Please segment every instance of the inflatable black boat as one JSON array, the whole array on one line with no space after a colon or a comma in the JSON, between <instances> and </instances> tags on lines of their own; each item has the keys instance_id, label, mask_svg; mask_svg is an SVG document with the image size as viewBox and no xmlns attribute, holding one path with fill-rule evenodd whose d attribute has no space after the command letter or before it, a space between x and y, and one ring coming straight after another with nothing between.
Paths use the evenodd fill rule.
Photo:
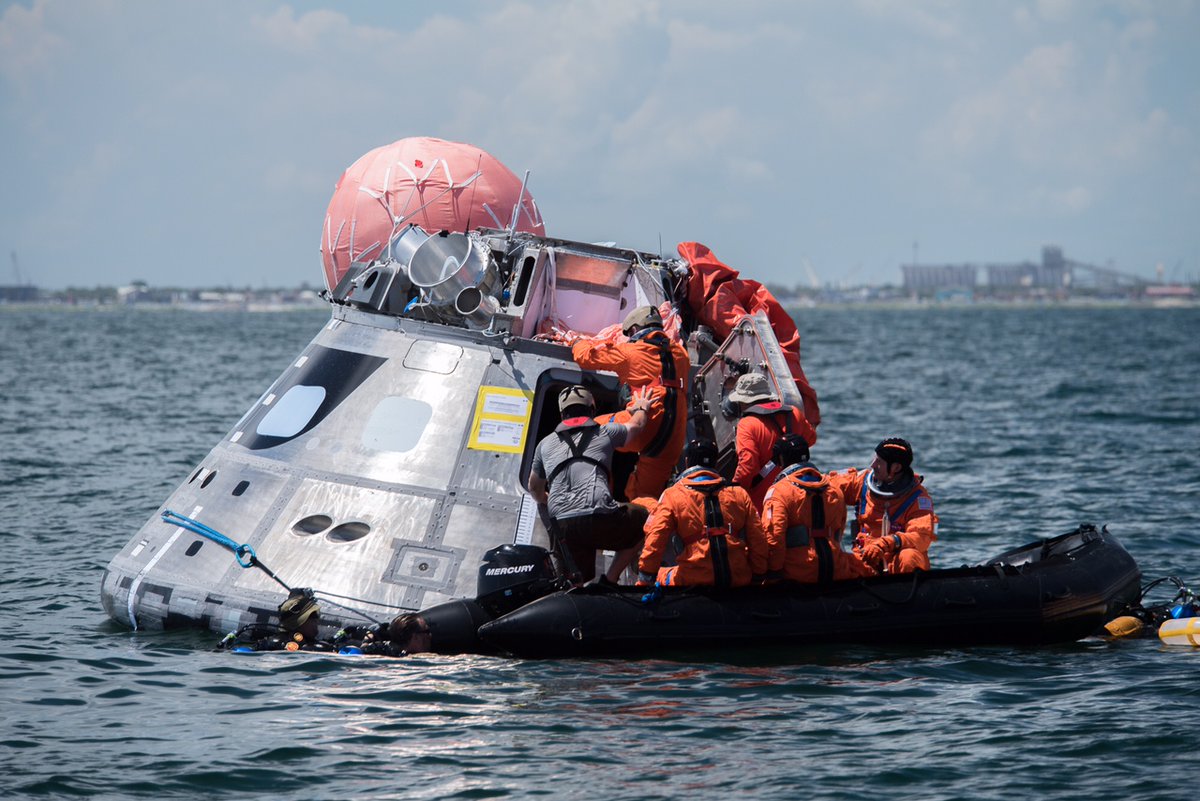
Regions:
<instances>
[{"instance_id":1,"label":"inflatable black boat","mask_svg":"<svg viewBox=\"0 0 1200 801\"><path fill-rule=\"evenodd\" d=\"M478 629L452 637L448 629L459 628L469 619L459 609L458 626L436 626L448 617L431 608L430 623L447 635L439 652L453 640L453 650L492 650L521 657L648 656L673 651L718 650L761 645L798 645L831 643L958 645L987 644L1013 645L1070 642L1091 635L1138 597L1141 573L1135 561L1109 531L1084 524L1077 530L1004 553L981 565L814 585L783 584L727 590L704 588L643 588L594 585L550 593L480 625L478 616L469 625Z\"/></svg>"}]
</instances>

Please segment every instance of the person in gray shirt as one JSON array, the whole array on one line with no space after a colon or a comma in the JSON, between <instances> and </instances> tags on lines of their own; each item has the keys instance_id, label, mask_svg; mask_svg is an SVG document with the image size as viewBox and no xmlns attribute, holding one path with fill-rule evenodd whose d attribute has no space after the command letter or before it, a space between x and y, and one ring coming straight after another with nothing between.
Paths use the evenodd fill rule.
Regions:
<instances>
[{"instance_id":1,"label":"person in gray shirt","mask_svg":"<svg viewBox=\"0 0 1200 801\"><path fill-rule=\"evenodd\" d=\"M615 501L612 491L611 471L614 450L639 433L646 423L650 399L649 388L636 389L630 411L634 414L628 424L610 423L600 424L595 421L595 405L592 396L584 387L575 385L560 391L558 402L563 422L537 444L527 483L530 493L537 502L546 506L556 534L570 556L579 581L586 582L595 577L596 550L613 550L616 556L602 579L614 584L639 551L647 512L644 507Z\"/></svg>"}]
</instances>

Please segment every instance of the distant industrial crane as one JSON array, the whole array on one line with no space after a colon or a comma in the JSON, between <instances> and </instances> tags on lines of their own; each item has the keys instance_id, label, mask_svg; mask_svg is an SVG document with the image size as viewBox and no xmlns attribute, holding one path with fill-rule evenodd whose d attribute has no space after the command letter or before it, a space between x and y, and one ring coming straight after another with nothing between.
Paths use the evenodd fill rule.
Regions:
<instances>
[{"instance_id":1,"label":"distant industrial crane","mask_svg":"<svg viewBox=\"0 0 1200 801\"><path fill-rule=\"evenodd\" d=\"M801 264L804 269L805 270L811 286L814 290L821 290L821 284L810 261L806 257L802 259Z\"/></svg>"},{"instance_id":2,"label":"distant industrial crane","mask_svg":"<svg viewBox=\"0 0 1200 801\"><path fill-rule=\"evenodd\" d=\"M1073 272L1087 275L1092 285L1113 287L1120 286L1130 286L1137 287L1153 283L1145 277L1117 270L1111 267L1102 267L1069 259L1065 259L1062 263ZM1161 274L1157 282L1162 283Z\"/></svg>"}]
</instances>

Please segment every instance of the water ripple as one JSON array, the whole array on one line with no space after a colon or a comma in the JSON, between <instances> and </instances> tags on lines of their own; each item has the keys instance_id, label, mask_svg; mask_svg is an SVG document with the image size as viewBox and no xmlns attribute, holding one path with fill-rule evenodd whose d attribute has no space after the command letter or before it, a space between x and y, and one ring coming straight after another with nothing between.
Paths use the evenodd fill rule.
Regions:
<instances>
[{"instance_id":1,"label":"water ripple","mask_svg":"<svg viewBox=\"0 0 1200 801\"><path fill-rule=\"evenodd\" d=\"M213 651L214 637L198 632L131 633L103 618L97 591L104 565L322 326L323 315L158 315L133 311L66 314L0 310L0 431L0 538L8 558L0 599L12 632L0 659L0 796L22 798L495 798L545 796L560 799L750 798L921 801L940 799L1180 798L1183 784L1162 767L1194 740L1198 649L1164 647L1152 640L1021 649L814 648L758 649L720 659L515 661L486 657L357 660L310 653L237 656ZM800 316L806 372L821 394L824 423L813 455L824 468L864 465L880 437L897 432L911 439L942 519L934 562L953 565L979 561L1024 540L1072 529L1083 519L1111 525L1149 574L1200 579L1199 461L1200 315L1196 310L974 310L917 312L821 310Z\"/></svg>"}]
</instances>

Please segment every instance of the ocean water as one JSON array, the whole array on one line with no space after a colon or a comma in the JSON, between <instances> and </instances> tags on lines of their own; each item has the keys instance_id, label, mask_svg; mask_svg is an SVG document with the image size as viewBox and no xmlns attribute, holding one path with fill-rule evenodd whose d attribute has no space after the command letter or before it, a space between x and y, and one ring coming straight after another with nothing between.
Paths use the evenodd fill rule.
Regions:
<instances>
[{"instance_id":1,"label":"ocean water","mask_svg":"<svg viewBox=\"0 0 1200 801\"><path fill-rule=\"evenodd\" d=\"M0 308L0 604L8 643L0 652L0 798L557 798L574 799L744 798L791 799L1182 799L1195 795L1188 767L1200 728L1200 649L1165 647L1153 639L1031 648L920 649L847 647L742 653L707 659L544 661L425 656L394 660L279 654L236 656L212 650L217 637L208 632L130 632L105 618L98 599L105 564L315 334L327 317L319 312L261 314ZM934 565L972 563L1035 538L1067 531L1083 521L1109 525L1152 578L1174 574L1200 587L1200 309L1042 308L900 310L823 309L798 312L806 372L821 396L824 420L813 456L825 468L865 464L879 438L898 434L910 439L942 520Z\"/></svg>"}]
</instances>

